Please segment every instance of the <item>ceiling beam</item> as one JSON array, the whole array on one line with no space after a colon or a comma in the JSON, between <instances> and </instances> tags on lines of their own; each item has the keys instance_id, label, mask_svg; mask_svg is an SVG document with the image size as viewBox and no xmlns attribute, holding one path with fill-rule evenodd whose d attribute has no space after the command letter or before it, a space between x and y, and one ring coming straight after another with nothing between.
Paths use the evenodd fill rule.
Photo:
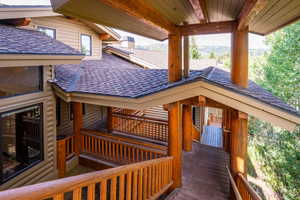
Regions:
<instances>
[{"instance_id":1,"label":"ceiling beam","mask_svg":"<svg viewBox=\"0 0 300 200\"><path fill-rule=\"evenodd\" d=\"M246 0L243 7L240 12L239 16L238 17L238 30L242 30L247 27L253 18L266 6L269 0Z\"/></svg>"},{"instance_id":2,"label":"ceiling beam","mask_svg":"<svg viewBox=\"0 0 300 200\"><path fill-rule=\"evenodd\" d=\"M169 33L173 33L177 32L177 28L176 25L171 22L163 16L156 10L150 6L143 0L98 0L101 2L109 6L120 10L131 16L135 17L147 24L154 26L158 26L163 31Z\"/></svg>"},{"instance_id":3,"label":"ceiling beam","mask_svg":"<svg viewBox=\"0 0 300 200\"><path fill-rule=\"evenodd\" d=\"M185 36L188 35L194 35L207 34L226 33L231 33L236 25L236 22L234 21L226 21L224 22L215 22L204 24L193 24L180 26L180 33Z\"/></svg>"},{"instance_id":4,"label":"ceiling beam","mask_svg":"<svg viewBox=\"0 0 300 200\"><path fill-rule=\"evenodd\" d=\"M188 0L192 7L193 7L194 11L195 14L199 21L199 23L208 23L209 21L208 22L208 17L205 0Z\"/></svg>"},{"instance_id":5,"label":"ceiling beam","mask_svg":"<svg viewBox=\"0 0 300 200\"><path fill-rule=\"evenodd\" d=\"M17 18L15 19L6 19L0 20L0 23L3 24L11 25L16 26L26 26L30 24L31 22L31 18Z\"/></svg>"},{"instance_id":6,"label":"ceiling beam","mask_svg":"<svg viewBox=\"0 0 300 200\"><path fill-rule=\"evenodd\" d=\"M99 34L99 39L102 40L107 40L112 36L110 34L106 33L103 33Z\"/></svg>"}]
</instances>

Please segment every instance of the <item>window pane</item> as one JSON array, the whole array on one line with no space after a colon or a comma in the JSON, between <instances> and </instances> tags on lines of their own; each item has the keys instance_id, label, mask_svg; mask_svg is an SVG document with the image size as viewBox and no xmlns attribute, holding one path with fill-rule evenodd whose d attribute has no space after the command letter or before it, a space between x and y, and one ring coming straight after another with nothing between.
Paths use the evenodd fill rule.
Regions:
<instances>
[{"instance_id":1,"label":"window pane","mask_svg":"<svg viewBox=\"0 0 300 200\"><path fill-rule=\"evenodd\" d=\"M42 79L42 67L10 67L8 68L0 68L0 98L5 97L23 94L31 93L35 92L42 91L43 82Z\"/></svg>"},{"instance_id":2,"label":"window pane","mask_svg":"<svg viewBox=\"0 0 300 200\"><path fill-rule=\"evenodd\" d=\"M55 39L56 35L55 33L55 29L52 29L44 27L38 27L38 31L45 33L46 35L54 39Z\"/></svg>"},{"instance_id":3,"label":"window pane","mask_svg":"<svg viewBox=\"0 0 300 200\"><path fill-rule=\"evenodd\" d=\"M88 35L81 35L81 52L86 55L90 56L91 54L91 37Z\"/></svg>"},{"instance_id":4,"label":"window pane","mask_svg":"<svg viewBox=\"0 0 300 200\"><path fill-rule=\"evenodd\" d=\"M0 115L1 125L0 123L1 150L2 178L1 183L16 175L28 168L32 166L43 159L42 148L42 104L37 105L9 112L3 113Z\"/></svg>"}]
</instances>

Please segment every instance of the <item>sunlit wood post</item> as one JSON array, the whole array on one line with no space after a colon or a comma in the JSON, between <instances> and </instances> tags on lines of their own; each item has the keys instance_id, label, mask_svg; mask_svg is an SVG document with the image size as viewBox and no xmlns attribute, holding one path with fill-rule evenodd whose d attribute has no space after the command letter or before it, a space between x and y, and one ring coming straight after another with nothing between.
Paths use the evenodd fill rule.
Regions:
<instances>
[{"instance_id":1,"label":"sunlit wood post","mask_svg":"<svg viewBox=\"0 0 300 200\"><path fill-rule=\"evenodd\" d=\"M79 155L81 146L80 139L80 132L82 128L83 124L83 116L82 107L82 103L76 102L72 102L73 110L73 128L75 139L75 153L78 157Z\"/></svg>"},{"instance_id":2,"label":"sunlit wood post","mask_svg":"<svg viewBox=\"0 0 300 200\"><path fill-rule=\"evenodd\" d=\"M247 148L248 126L248 118L247 114L236 111L233 111L231 125L232 123L231 151L231 169L234 176L236 176L238 172L246 175L247 171ZM237 85L244 88L248 88L248 26L242 30L234 29L232 35L232 65L231 74L232 82Z\"/></svg>"},{"instance_id":3,"label":"sunlit wood post","mask_svg":"<svg viewBox=\"0 0 300 200\"><path fill-rule=\"evenodd\" d=\"M193 140L192 129L193 124L192 123L192 116L191 105L183 105L183 111L182 109L183 117L183 123L182 121L183 127L183 132L182 130L183 136L183 149L188 152L192 150L192 144Z\"/></svg>"},{"instance_id":4,"label":"sunlit wood post","mask_svg":"<svg viewBox=\"0 0 300 200\"><path fill-rule=\"evenodd\" d=\"M174 182L170 189L171 190L181 186L182 182L182 123L182 112L181 105L178 101L174 103L169 105L168 108L168 121L169 127L168 134L168 155L173 157L172 176ZM181 80L182 74L182 66L181 68L182 62L181 35L177 33L169 35L168 54L168 78L170 83L175 82Z\"/></svg>"},{"instance_id":5,"label":"sunlit wood post","mask_svg":"<svg viewBox=\"0 0 300 200\"><path fill-rule=\"evenodd\" d=\"M62 139L57 141L57 164L58 174L59 178L61 178L65 176L66 166L66 140L64 139Z\"/></svg>"},{"instance_id":6,"label":"sunlit wood post","mask_svg":"<svg viewBox=\"0 0 300 200\"><path fill-rule=\"evenodd\" d=\"M190 68L189 63L189 36L183 36L183 75L185 78L189 77Z\"/></svg>"}]
</instances>

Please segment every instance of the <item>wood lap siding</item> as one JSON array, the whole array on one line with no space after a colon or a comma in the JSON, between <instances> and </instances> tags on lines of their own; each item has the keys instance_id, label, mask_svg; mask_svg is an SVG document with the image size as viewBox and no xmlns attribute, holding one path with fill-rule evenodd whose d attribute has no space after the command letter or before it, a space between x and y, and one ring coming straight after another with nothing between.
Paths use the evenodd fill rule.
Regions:
<instances>
[{"instance_id":1,"label":"wood lap siding","mask_svg":"<svg viewBox=\"0 0 300 200\"><path fill-rule=\"evenodd\" d=\"M83 115L83 127L85 128L89 128L94 129L98 124L103 122L106 118L106 111L105 107L95 105L87 104L85 106L85 115ZM60 126L57 127L57 131L58 135L64 134L65 135L72 135L73 133L73 120L70 119L70 104L61 100L61 116Z\"/></svg>"},{"instance_id":2,"label":"wood lap siding","mask_svg":"<svg viewBox=\"0 0 300 200\"><path fill-rule=\"evenodd\" d=\"M11 106L17 108L21 108L25 106L32 105L39 103L43 103L43 108L44 120L43 125L44 129L43 133L44 149L44 159L39 163L35 165L31 168L25 171L19 175L5 183L0 186L0 190L5 190L10 188L14 188L22 186L36 183L52 179L56 177L56 138L55 99L50 87L47 82L48 79L49 81L52 77L51 67L44 67L44 91L39 93L33 94L31 99L24 101L24 97L31 95L22 95L15 97L5 99L1 100L0 105L0 112L11 110Z\"/></svg>"},{"instance_id":3,"label":"wood lap siding","mask_svg":"<svg viewBox=\"0 0 300 200\"><path fill-rule=\"evenodd\" d=\"M68 19L64 17L58 16L54 16L56 17L44 17L32 18L32 25L47 27L51 28L56 30L56 39L80 51L81 49L80 35L82 34L86 34L91 36L92 38L92 56L87 56L90 58L98 58L98 59L102 57L102 42L99 38L99 34L98 34L86 25L80 22L73 19Z\"/></svg>"}]
</instances>

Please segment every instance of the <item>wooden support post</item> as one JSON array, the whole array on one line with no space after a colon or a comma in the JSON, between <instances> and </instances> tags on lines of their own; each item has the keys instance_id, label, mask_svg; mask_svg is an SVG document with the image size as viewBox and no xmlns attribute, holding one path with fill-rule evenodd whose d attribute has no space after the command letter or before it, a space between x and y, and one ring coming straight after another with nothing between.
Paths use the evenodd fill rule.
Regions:
<instances>
[{"instance_id":1,"label":"wooden support post","mask_svg":"<svg viewBox=\"0 0 300 200\"><path fill-rule=\"evenodd\" d=\"M175 34L170 34L168 40L169 38L168 45L168 76L169 82L175 82L181 80L182 76L182 66L181 68L182 62L182 58L181 45L182 47L181 40L181 35L177 33Z\"/></svg>"},{"instance_id":2,"label":"wooden support post","mask_svg":"<svg viewBox=\"0 0 300 200\"><path fill-rule=\"evenodd\" d=\"M107 130L110 134L111 133L113 128L112 125L112 107L107 107Z\"/></svg>"},{"instance_id":3,"label":"wooden support post","mask_svg":"<svg viewBox=\"0 0 300 200\"><path fill-rule=\"evenodd\" d=\"M248 132L248 115L245 113L240 112L236 110L233 110L232 121L232 125L231 146L231 171L235 177L238 173L242 173L246 178L247 172L247 154Z\"/></svg>"},{"instance_id":4,"label":"wooden support post","mask_svg":"<svg viewBox=\"0 0 300 200\"><path fill-rule=\"evenodd\" d=\"M58 176L59 178L63 178L65 176L66 168L66 140L64 139L62 139L57 141L57 162Z\"/></svg>"},{"instance_id":5,"label":"wooden support post","mask_svg":"<svg viewBox=\"0 0 300 200\"><path fill-rule=\"evenodd\" d=\"M244 88L248 88L248 27L242 30L238 30L236 26L232 33L232 57L231 76L232 82Z\"/></svg>"},{"instance_id":6,"label":"wooden support post","mask_svg":"<svg viewBox=\"0 0 300 200\"><path fill-rule=\"evenodd\" d=\"M189 77L189 70L190 72L189 63L189 36L183 36L183 58L184 68L183 73L185 78Z\"/></svg>"},{"instance_id":7,"label":"wooden support post","mask_svg":"<svg viewBox=\"0 0 300 200\"><path fill-rule=\"evenodd\" d=\"M78 157L80 152L81 147L80 138L80 132L82 128L83 124L83 116L82 107L82 103L76 102L72 102L73 110L73 116L74 114L73 123L73 128L75 139L75 153Z\"/></svg>"},{"instance_id":8,"label":"wooden support post","mask_svg":"<svg viewBox=\"0 0 300 200\"><path fill-rule=\"evenodd\" d=\"M191 105L183 105L183 109L182 111L183 115L182 119L183 117L182 125L183 123L183 132L182 130L183 136L183 149L188 152L190 152L192 149L193 136L192 135L192 126L193 126L192 122L192 118Z\"/></svg>"},{"instance_id":9,"label":"wooden support post","mask_svg":"<svg viewBox=\"0 0 300 200\"><path fill-rule=\"evenodd\" d=\"M175 103L171 104L173 106L169 106L168 117L169 117L168 122L169 133L168 136L168 155L173 157L172 174L173 184L169 190L173 190L179 187L181 187L182 183L182 127L181 123L182 121L182 117L181 104L178 102Z\"/></svg>"}]
</instances>

